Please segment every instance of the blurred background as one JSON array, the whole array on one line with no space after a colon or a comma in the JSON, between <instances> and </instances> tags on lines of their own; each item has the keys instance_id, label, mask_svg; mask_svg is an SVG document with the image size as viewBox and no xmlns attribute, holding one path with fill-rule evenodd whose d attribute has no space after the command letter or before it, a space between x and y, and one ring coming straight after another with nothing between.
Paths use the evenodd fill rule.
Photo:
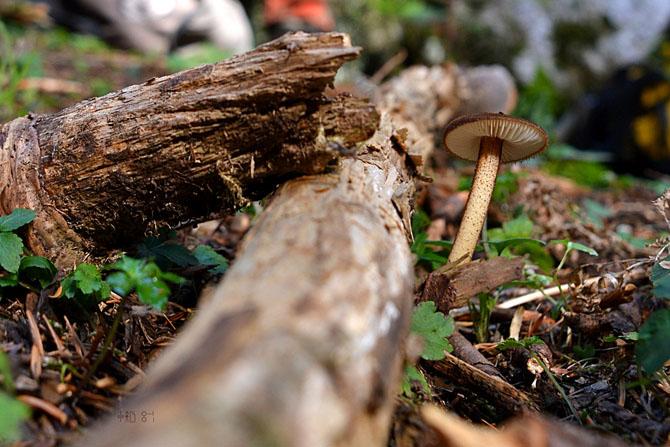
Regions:
<instances>
[{"instance_id":1,"label":"blurred background","mask_svg":"<svg viewBox=\"0 0 670 447\"><path fill-rule=\"evenodd\" d=\"M519 93L515 114L536 121L550 133L553 145L546 158L555 164L546 169L574 177L578 182L607 183L609 172L666 181L670 168L670 5L667 0L593 0L585 3L572 0L328 0L69 0L27 1L0 0L0 122L29 113L52 113L87 97L98 96L148 78L223 59L292 30L319 31L339 30L350 34L354 44L365 48L361 58L342 69L337 83L365 95L380 82L412 65L457 64L463 68L499 64L512 75Z\"/></svg>"}]
</instances>

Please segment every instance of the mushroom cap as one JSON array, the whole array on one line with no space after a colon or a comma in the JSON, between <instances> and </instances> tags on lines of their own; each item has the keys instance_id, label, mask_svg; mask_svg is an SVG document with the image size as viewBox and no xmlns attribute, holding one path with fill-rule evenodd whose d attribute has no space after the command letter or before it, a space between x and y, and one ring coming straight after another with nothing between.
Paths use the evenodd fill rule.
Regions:
<instances>
[{"instance_id":1,"label":"mushroom cap","mask_svg":"<svg viewBox=\"0 0 670 447\"><path fill-rule=\"evenodd\" d=\"M449 123L444 131L442 140L445 147L453 155L464 160L477 162L481 138L486 136L499 138L503 140L501 163L511 163L532 157L543 151L548 146L548 138L546 132L536 124L524 119L499 113L476 113L459 117Z\"/></svg>"}]
</instances>

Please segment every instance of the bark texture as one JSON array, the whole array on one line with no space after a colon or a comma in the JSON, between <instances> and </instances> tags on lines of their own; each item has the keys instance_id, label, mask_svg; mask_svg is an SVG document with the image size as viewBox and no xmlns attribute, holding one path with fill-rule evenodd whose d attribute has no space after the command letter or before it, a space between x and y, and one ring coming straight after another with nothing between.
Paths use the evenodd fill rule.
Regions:
<instances>
[{"instance_id":1,"label":"bark texture","mask_svg":"<svg viewBox=\"0 0 670 447\"><path fill-rule=\"evenodd\" d=\"M244 240L236 260L210 301L201 306L197 316L156 364L139 394L123 403L121 410L155 411L155 423L126 425L121 431L115 419L83 440L81 444L106 446L263 445L315 446L328 445L385 445L403 358L401 346L407 331L412 298L412 257L408 246L410 203L414 188L405 166L405 153L392 143L394 131L387 116L374 138L369 141L357 158L342 159L338 173L298 178L283 185Z\"/></svg>"},{"instance_id":2,"label":"bark texture","mask_svg":"<svg viewBox=\"0 0 670 447\"><path fill-rule=\"evenodd\" d=\"M351 46L347 35L339 33L315 34L294 33L260 46L255 50L212 65L207 65L159 78L77 104L54 115L19 118L0 127L0 211L3 215L18 207L35 209L39 216L31 227L28 243L33 252L52 258L63 269L92 254L102 254L143 238L146 232L162 226L175 227L212 218L243 206L248 200L264 195L286 179L301 174L321 173L337 157L328 140L348 145L368 139L377 128L378 116L372 105L346 98L328 99L321 93L332 81L340 65L357 57L360 49Z\"/></svg>"}]
</instances>

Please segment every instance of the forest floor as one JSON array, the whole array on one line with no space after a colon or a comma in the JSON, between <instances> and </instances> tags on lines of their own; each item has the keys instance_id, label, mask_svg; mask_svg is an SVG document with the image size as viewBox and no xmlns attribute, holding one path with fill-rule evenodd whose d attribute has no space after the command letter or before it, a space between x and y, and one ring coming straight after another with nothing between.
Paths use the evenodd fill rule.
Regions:
<instances>
[{"instance_id":1,"label":"forest floor","mask_svg":"<svg viewBox=\"0 0 670 447\"><path fill-rule=\"evenodd\" d=\"M655 310L667 307L658 286L668 288L662 263L668 252L661 252L670 231L670 197L658 206L653 203L670 183L668 176L647 180L614 174L599 164L546 160L535 165L506 168L501 172L485 235L490 240L531 237L547 244L526 243L504 250L500 255L525 257L525 281L513 283L479 300L491 303L490 320L482 320L480 307L452 310L457 329L499 370L505 380L533 398L534 404L542 413L607 432L644 446L665 444L670 434L670 381L662 369L655 374L645 373L639 366L650 360L638 345L639 329ZM26 316L37 304L37 295L24 289L3 295L0 304L0 346L11 362L9 367L0 366L6 384L9 370L13 389L33 408L32 416L26 421L22 445L59 445L77 437L82 429L110 412L122 423L151 423L157 409L141 409L135 414L113 414L118 400L131 393L142 380L146 368L165 346L169 346L182 324L197 312L198 296L205 300L209 286L218 277L201 271L177 271L192 281L176 289L164 312L156 311L131 298L132 313L121 321L116 344L88 383L78 386L114 319L119 299L102 301L93 324L67 305L50 299L48 316L38 322ZM0 116L3 122L25 113L52 113L88 97L100 95L169 72L168 60L113 50L88 38L52 33L17 37L17 57L31 57L28 71L15 70L14 102L3 105ZM431 401L471 421L495 425L511 416L485 393L440 372L439 362L421 360L417 365L428 387L415 379L399 398L392 440L399 446L417 403ZM471 175L472 169L439 159L434 160L429 172L434 181L420 189L414 223L415 241L453 240L467 196L462 181ZM240 213L179 232L176 240L189 248L206 243L233 262L236 248L262 205L258 204ZM521 349L500 350L498 344L512 334L520 340L535 336L545 343L532 348L546 363L557 384ZM443 254L439 245L415 244L417 279L439 266ZM511 308L503 303L515 297L526 296L540 289L547 292ZM559 282L569 285L563 293L550 294L554 273ZM36 348L48 359L44 366L36 362ZM42 340L38 349L32 339Z\"/></svg>"}]
</instances>

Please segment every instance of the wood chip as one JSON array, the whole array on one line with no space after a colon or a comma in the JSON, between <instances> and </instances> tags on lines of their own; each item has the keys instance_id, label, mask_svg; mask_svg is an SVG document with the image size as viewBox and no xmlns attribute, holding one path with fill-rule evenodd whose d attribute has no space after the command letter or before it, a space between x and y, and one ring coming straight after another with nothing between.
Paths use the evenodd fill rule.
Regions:
<instances>
[{"instance_id":1,"label":"wood chip","mask_svg":"<svg viewBox=\"0 0 670 447\"><path fill-rule=\"evenodd\" d=\"M19 395L16 399L32 407L40 410L48 414L57 420L63 425L67 424L68 417L65 413L53 404L49 402L34 396L30 395Z\"/></svg>"}]
</instances>

